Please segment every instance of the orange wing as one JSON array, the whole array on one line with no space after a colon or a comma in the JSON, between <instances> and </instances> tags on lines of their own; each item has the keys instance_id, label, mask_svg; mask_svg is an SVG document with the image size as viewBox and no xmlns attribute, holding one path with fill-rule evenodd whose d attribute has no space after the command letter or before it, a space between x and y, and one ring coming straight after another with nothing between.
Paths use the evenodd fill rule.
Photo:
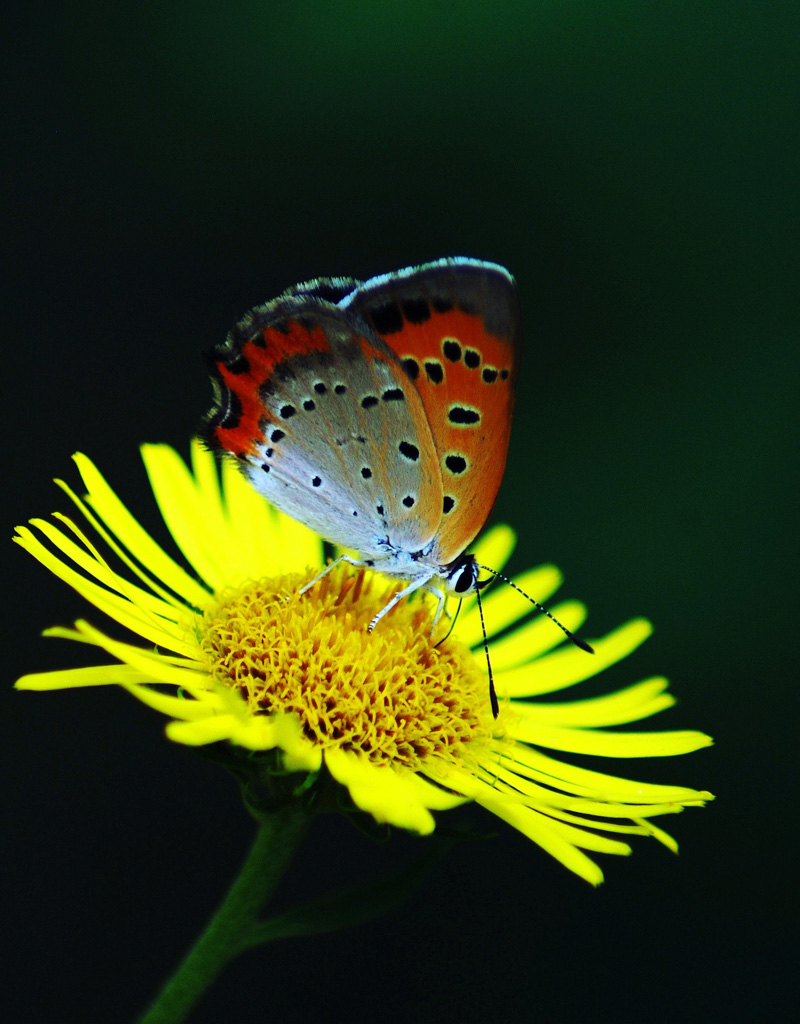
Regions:
<instances>
[{"instance_id":1,"label":"orange wing","mask_svg":"<svg viewBox=\"0 0 800 1024\"><path fill-rule=\"evenodd\" d=\"M393 350L420 393L438 455L443 487L442 517L431 558L445 565L463 552L485 524L498 493L506 462L520 353L520 313L516 286L510 274L501 266L467 259L449 259L370 280L339 303L362 316L385 343Z\"/></svg>"}]
</instances>

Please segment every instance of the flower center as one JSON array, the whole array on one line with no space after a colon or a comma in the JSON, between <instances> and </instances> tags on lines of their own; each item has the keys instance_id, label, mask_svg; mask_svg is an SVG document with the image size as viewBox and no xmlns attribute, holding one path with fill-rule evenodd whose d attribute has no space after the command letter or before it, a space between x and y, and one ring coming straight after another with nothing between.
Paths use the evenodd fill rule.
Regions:
<instances>
[{"instance_id":1,"label":"flower center","mask_svg":"<svg viewBox=\"0 0 800 1024\"><path fill-rule=\"evenodd\" d=\"M399 589L362 570L355 574L339 566L301 595L297 591L314 576L297 574L252 582L234 594L224 595L218 606L205 614L197 623L204 655L212 677L239 691L253 714L293 712L299 716L306 737L324 747L340 747L357 751L376 763L392 761L416 770L433 759L446 758L450 763L468 758L466 746L489 738L493 729L486 680L469 648L450 637L437 648L430 642L431 614L425 600L403 600L379 622L372 634L366 631L371 620Z\"/></svg>"}]
</instances>

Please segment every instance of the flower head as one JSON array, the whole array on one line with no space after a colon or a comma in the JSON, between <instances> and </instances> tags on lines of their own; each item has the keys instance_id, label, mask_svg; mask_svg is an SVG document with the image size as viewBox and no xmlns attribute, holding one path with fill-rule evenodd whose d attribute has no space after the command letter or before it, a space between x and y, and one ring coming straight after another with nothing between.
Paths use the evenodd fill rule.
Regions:
<instances>
[{"instance_id":1,"label":"flower head","mask_svg":"<svg viewBox=\"0 0 800 1024\"><path fill-rule=\"evenodd\" d=\"M448 639L432 644L430 603L420 594L397 605L371 634L366 626L398 588L376 573L336 567L300 596L300 589L319 574L324 559L320 537L266 505L232 466L224 464L221 482L212 456L196 441L192 448L192 470L166 445L143 445L143 459L163 518L193 573L164 551L133 517L86 456L74 456L88 493L83 500L59 482L118 563L116 569L75 522L60 514L19 529L15 541L145 645L115 639L84 621L45 633L94 645L115 659L108 665L26 675L16 683L20 689L41 690L116 683L171 719L166 732L175 741L195 746L225 741L241 751L280 751L283 771L315 773L324 768L348 790L354 805L377 820L423 834L434 830L433 814L472 799L525 834L574 872L596 885L603 879L599 866L583 851L628 854L627 834L650 835L674 850L677 844L650 819L704 803L712 794L683 787L636 782L568 764L544 750L618 757L649 757L685 753L710 744L709 737L694 731L650 732L609 731L606 727L635 722L673 704L665 679L651 678L610 695L566 702L529 701L574 685L625 657L651 633L649 623L638 619L593 642L594 657L563 643L564 637L547 618L521 621L529 609L511 588L500 588L485 599L485 616L491 633L505 632L490 645L500 715L492 719L479 615L471 596ZM513 532L500 526L489 532L475 549L479 561L500 567L514 546ZM557 570L547 565L516 577L517 584L546 600L561 583ZM582 605L571 601L553 609L561 621L575 631L586 616Z\"/></svg>"}]
</instances>

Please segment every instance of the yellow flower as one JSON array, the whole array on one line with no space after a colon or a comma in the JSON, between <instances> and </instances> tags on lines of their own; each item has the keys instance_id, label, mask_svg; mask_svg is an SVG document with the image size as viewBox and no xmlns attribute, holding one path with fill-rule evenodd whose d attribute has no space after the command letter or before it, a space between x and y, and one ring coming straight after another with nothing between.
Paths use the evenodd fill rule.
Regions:
<instances>
[{"instance_id":1,"label":"yellow flower","mask_svg":"<svg viewBox=\"0 0 800 1024\"><path fill-rule=\"evenodd\" d=\"M492 719L480 621L473 597L467 601L451 636L437 647L431 641L430 601L420 596L399 604L370 635L365 627L398 587L383 576L337 567L302 595L297 592L321 570L323 555L321 538L264 503L230 463L223 466L221 481L212 455L195 441L191 469L166 445L143 445L143 459L164 521L194 574L165 552L133 517L86 456L74 456L88 493L83 500L58 481L119 563L115 569L76 523L60 514L19 529L15 540L50 570L145 644L117 641L84 621L45 633L94 645L113 657L113 664L26 675L15 684L30 691L116 683L171 719L166 732L175 741L195 746L224 741L247 751L279 750L285 771L315 773L324 766L360 809L380 821L426 835L434 829L433 814L472 799L522 832L574 872L596 885L603 879L599 866L582 851L628 854L631 847L620 836L649 834L676 851L675 841L649 820L713 798L709 793L683 787L636 782L565 763L542 750L616 757L650 757L686 753L710 744L709 737L694 731L638 732L608 730L649 716L673 704L664 678L649 678L617 693L570 702L529 701L579 683L628 655L652 632L646 620L635 620L592 642L594 656L565 643L563 635L544 616L520 623L530 608L511 588L500 586L483 601L489 633L503 633L490 644L500 715ZM475 547L478 561L500 568L514 547L512 530L497 526ZM560 586L559 571L547 565L518 576L516 583L544 601ZM570 601L552 609L570 630L576 630L585 618L584 606Z\"/></svg>"}]
</instances>

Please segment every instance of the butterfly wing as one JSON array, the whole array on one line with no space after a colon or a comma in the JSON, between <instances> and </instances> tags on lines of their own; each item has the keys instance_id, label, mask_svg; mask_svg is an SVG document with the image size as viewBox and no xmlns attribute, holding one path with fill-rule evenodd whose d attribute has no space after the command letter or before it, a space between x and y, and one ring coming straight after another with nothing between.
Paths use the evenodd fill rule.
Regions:
<instances>
[{"instance_id":1,"label":"butterfly wing","mask_svg":"<svg viewBox=\"0 0 800 1024\"><path fill-rule=\"evenodd\" d=\"M505 467L520 354L520 310L515 281L506 269L494 264L461 258L441 261L371 279L339 300L339 306L356 312L394 352L419 391L437 452L437 467L442 479L442 515L430 559L445 565L463 552L487 521L499 489Z\"/></svg>"},{"instance_id":2,"label":"butterfly wing","mask_svg":"<svg viewBox=\"0 0 800 1024\"><path fill-rule=\"evenodd\" d=\"M280 509L340 546L357 550L365 559L390 559L395 551L415 552L432 541L441 518L442 494L437 454L421 398L391 349L362 321L334 303L356 285L343 278L301 286L262 307L252 310L208 357L215 386L214 406L205 421L205 432L211 444L235 455L257 490Z\"/></svg>"}]
</instances>

